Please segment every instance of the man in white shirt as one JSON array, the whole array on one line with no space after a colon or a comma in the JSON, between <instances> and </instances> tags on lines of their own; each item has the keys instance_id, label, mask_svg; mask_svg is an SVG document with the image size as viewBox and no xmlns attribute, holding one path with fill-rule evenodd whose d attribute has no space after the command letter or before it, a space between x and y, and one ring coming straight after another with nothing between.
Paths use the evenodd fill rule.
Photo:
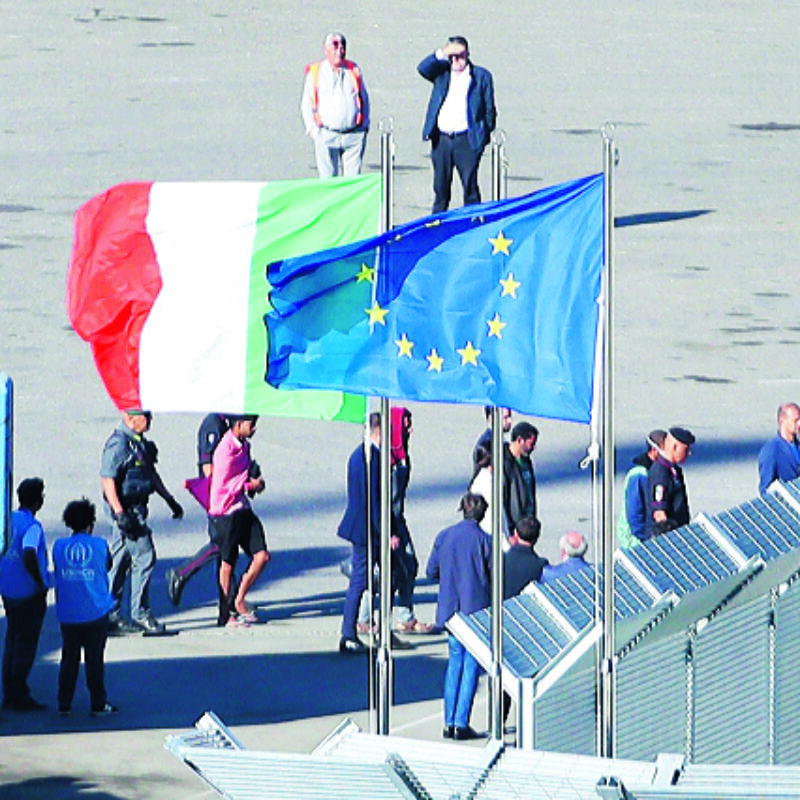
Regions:
<instances>
[{"instance_id":1,"label":"man in white shirt","mask_svg":"<svg viewBox=\"0 0 800 800\"><path fill-rule=\"evenodd\" d=\"M343 34L334 31L326 37L324 43L325 60L307 65L301 101L301 112L306 132L314 141L317 168L320 177L352 176L360 174L369 126L369 99L361 71L357 64L346 59L346 40Z\"/></svg>"},{"instance_id":2,"label":"man in white shirt","mask_svg":"<svg viewBox=\"0 0 800 800\"><path fill-rule=\"evenodd\" d=\"M452 36L444 46L422 60L417 68L420 75L433 84L423 129L423 139L432 141L431 156L434 174L434 196L433 213L446 211L450 203L453 168L457 168L463 189L464 205L479 203L481 199L478 183L478 168L483 151L496 124L496 112L492 77L489 71L470 62L468 41L462 36Z\"/></svg>"}]
</instances>

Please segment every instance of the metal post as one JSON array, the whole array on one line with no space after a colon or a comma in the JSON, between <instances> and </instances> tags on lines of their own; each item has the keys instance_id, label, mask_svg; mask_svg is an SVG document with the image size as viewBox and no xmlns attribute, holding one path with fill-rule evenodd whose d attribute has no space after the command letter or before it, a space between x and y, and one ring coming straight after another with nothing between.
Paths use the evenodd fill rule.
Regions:
<instances>
[{"instance_id":1,"label":"metal post","mask_svg":"<svg viewBox=\"0 0 800 800\"><path fill-rule=\"evenodd\" d=\"M373 491L372 482L372 446L370 420L370 410L368 406L366 413L363 436L363 442L365 465L366 504L367 534L367 576L366 589L368 601L368 621L371 629L374 612L374 599L375 595L374 576L374 566L373 517L375 510L372 506ZM373 653L374 645L374 639L371 632L368 635L367 644L369 649L368 672L368 713L369 729L371 733L377 733L377 719L375 711L377 706L376 683L376 664Z\"/></svg>"},{"instance_id":2,"label":"metal post","mask_svg":"<svg viewBox=\"0 0 800 800\"><path fill-rule=\"evenodd\" d=\"M0 556L4 553L11 539L11 518L13 482L13 382L10 376L0 372L0 478L2 482L0 489Z\"/></svg>"},{"instance_id":3,"label":"metal post","mask_svg":"<svg viewBox=\"0 0 800 800\"><path fill-rule=\"evenodd\" d=\"M603 299L605 327L603 341L603 377L601 448L602 470L602 535L603 587L603 629L600 677L601 687L601 705L599 719L599 756L614 758L615 744L615 666L614 567L613 556L615 547L613 501L615 464L614 431L614 397L613 366L614 337L613 312L613 240L614 210L613 177L616 152L614 146L613 125L606 123L602 129L604 161L604 264Z\"/></svg>"},{"instance_id":4,"label":"metal post","mask_svg":"<svg viewBox=\"0 0 800 800\"><path fill-rule=\"evenodd\" d=\"M381 478L380 539L380 591L379 644L376 656L377 694L377 732L381 735L388 735L390 731L390 710L392 702L392 678L393 668L391 650L391 552L390 548L391 522L390 406L388 398L380 398L381 426L380 471ZM393 150L392 119L381 119L381 167L383 182L383 194L381 223L382 233L392 228Z\"/></svg>"},{"instance_id":5,"label":"metal post","mask_svg":"<svg viewBox=\"0 0 800 800\"><path fill-rule=\"evenodd\" d=\"M489 677L490 729L492 739L503 741L503 690L502 686L503 630L503 547L502 510L503 442L502 409L493 406L491 416L491 447L493 468L491 513L492 517L492 590L491 625L492 660ZM491 144L492 200L503 200L505 185L504 141L505 135L498 131L493 137Z\"/></svg>"}]
</instances>

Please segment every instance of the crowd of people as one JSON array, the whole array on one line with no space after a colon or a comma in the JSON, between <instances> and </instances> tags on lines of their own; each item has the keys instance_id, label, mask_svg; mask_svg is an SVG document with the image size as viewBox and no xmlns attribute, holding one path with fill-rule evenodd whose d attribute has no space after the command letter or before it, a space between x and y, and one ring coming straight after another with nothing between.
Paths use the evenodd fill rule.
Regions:
<instances>
[{"instance_id":1,"label":"crowd of people","mask_svg":"<svg viewBox=\"0 0 800 800\"><path fill-rule=\"evenodd\" d=\"M144 409L129 409L107 441L101 457L100 480L106 514L112 525L111 541L94 535L96 507L85 497L68 503L61 518L71 534L54 541L50 573L44 531L36 516L44 503L45 486L41 478L25 478L17 488L18 509L12 514L10 542L0 561L0 587L7 621L2 666L3 707L19 711L40 710L44 705L31 696L28 684L47 607L47 592L54 587L63 643L58 682L58 711L70 714L82 653L92 715L114 714L118 709L106 698L103 656L108 636L133 633L159 637L170 633L151 613L148 588L157 562L153 534L148 522L150 497L159 495L177 520L184 510L158 475L158 448L147 436L153 416ZM394 635L441 633L455 612L471 613L490 605L493 524L490 509L493 468L491 426L480 435L472 453L473 474L460 501L462 520L438 533L425 568L426 577L439 584L436 617L432 624L416 618L414 592L420 565L405 511L411 468L412 413L400 405L390 411L391 527L391 582L394 620L393 647L404 643ZM177 606L187 583L207 564L215 564L218 599L217 625L239 629L260 622L247 597L270 559L264 528L250 500L265 488L264 478L249 445L257 427L258 416L213 413L204 417L197 434L198 476L186 485L207 511L209 543L166 574L169 599ZM532 455L540 438L537 428L525 419L514 424L510 410L502 410L503 489L498 536L502 536L504 597L511 598L535 583L545 584L588 568L586 539L575 530L561 536L559 563L551 564L535 550L543 527L537 517L536 479ZM340 654L351 655L368 651L358 634L374 634L373 599L366 592L369 572L378 569L381 496L381 418L374 412L368 422L368 440L356 446L347 463L347 503L337 534L352 547L339 644ZM685 426L652 430L625 477L617 531L619 547L627 549L688 523L691 516L682 467L696 438ZM461 740L479 736L468 724L481 667L452 634L448 636L448 663L444 686L444 737ZM776 435L761 448L758 458L759 492L766 492L773 481L800 478L800 406L790 402L778 407ZM240 550L249 559L239 581L234 576ZM130 582L129 609L123 609L124 586Z\"/></svg>"},{"instance_id":2,"label":"crowd of people","mask_svg":"<svg viewBox=\"0 0 800 800\"><path fill-rule=\"evenodd\" d=\"M178 520L185 512L158 474L158 449L147 436L153 416L145 409L128 409L102 450L100 477L104 506L113 529L110 544L93 534L96 507L84 497L68 504L61 518L72 534L54 542L52 579L43 528L35 516L44 503L44 483L39 477L22 480L17 491L19 507L13 514L11 541L0 561L0 585L7 621L2 666L3 707L20 711L40 710L44 705L30 695L28 681L46 611L48 589L54 586L63 642L58 684L58 712L71 713L82 652L92 715L113 714L118 709L106 699L103 656L108 635L140 634L163 637L171 632L152 613L148 592L157 559L148 516L150 498L157 493ZM418 620L414 608L414 592L420 564L405 514L406 493L411 475L410 440L413 428L411 412L402 406L391 410L391 579L394 621L393 646L404 645L394 634L438 634L456 612L471 613L490 605L492 536L503 536L504 598L516 596L533 583L548 583L588 568L586 539L575 530L560 537L560 562L552 565L535 551L542 527L537 515L536 477L532 458L540 433L528 420L513 424L510 410L502 413L502 507L498 516L491 509L493 471L491 426L480 435L472 454L473 473L459 506L463 519L438 533L424 573L439 585L435 623ZM179 606L185 586L207 565L214 564L218 599L217 625L243 629L260 621L247 596L271 559L264 529L250 502L266 485L250 446L259 417L213 413L205 417L197 434L198 475L186 485L207 511L208 544L166 574L169 599ZM491 72L471 62L467 39L456 35L418 64L418 73L432 85L422 135L431 145L435 214L449 208L454 169L460 177L465 205L481 202L477 169L497 119ZM324 59L306 66L300 109L305 129L312 139L318 174L322 178L360 174L370 123L369 97L361 68L347 57L346 36L334 31L323 40ZM347 505L337 532L352 548L339 644L343 656L368 651L358 634L374 634L374 600L366 591L379 549L381 419L370 415L367 442L357 445L347 463ZM625 478L617 532L617 545L628 549L691 521L682 467L696 439L686 427L653 430ZM444 738L461 740L477 737L469 722L481 667L451 633L444 687ZM778 408L778 432L759 452L759 491L764 493L772 482L800 477L799 406L787 402ZM247 555L247 566L237 581L236 568L240 551ZM493 531L493 517L500 519L500 531ZM130 607L122 607L127 585Z\"/></svg>"}]
</instances>

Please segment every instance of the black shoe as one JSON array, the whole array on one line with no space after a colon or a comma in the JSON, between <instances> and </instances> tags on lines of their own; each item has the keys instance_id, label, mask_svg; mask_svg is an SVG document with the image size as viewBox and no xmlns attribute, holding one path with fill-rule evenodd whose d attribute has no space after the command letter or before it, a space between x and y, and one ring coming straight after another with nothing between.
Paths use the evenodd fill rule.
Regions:
<instances>
[{"instance_id":1,"label":"black shoe","mask_svg":"<svg viewBox=\"0 0 800 800\"><path fill-rule=\"evenodd\" d=\"M358 654L367 652L367 647L357 638L346 638L344 637L340 639L339 646L339 652L342 654Z\"/></svg>"},{"instance_id":2,"label":"black shoe","mask_svg":"<svg viewBox=\"0 0 800 800\"><path fill-rule=\"evenodd\" d=\"M450 725L443 728L442 735L443 739L454 739L454 730L455 730L453 725Z\"/></svg>"},{"instance_id":3,"label":"black shoe","mask_svg":"<svg viewBox=\"0 0 800 800\"><path fill-rule=\"evenodd\" d=\"M453 738L460 741L484 738L483 735L477 732L468 725L465 727L455 727L453 733Z\"/></svg>"},{"instance_id":4,"label":"black shoe","mask_svg":"<svg viewBox=\"0 0 800 800\"><path fill-rule=\"evenodd\" d=\"M172 604L176 607L180 605L181 598L184 585L184 581L175 569L171 568L165 573L167 584L167 593Z\"/></svg>"},{"instance_id":5,"label":"black shoe","mask_svg":"<svg viewBox=\"0 0 800 800\"><path fill-rule=\"evenodd\" d=\"M113 714L119 713L119 708L109 703L105 703L103 707L98 709L94 709L90 710L90 716L96 717L103 716L107 716Z\"/></svg>"},{"instance_id":6,"label":"black shoe","mask_svg":"<svg viewBox=\"0 0 800 800\"><path fill-rule=\"evenodd\" d=\"M46 709L46 705L36 700L33 697L29 696L22 699L12 701L8 707L15 711L21 711L25 712L30 711L40 711Z\"/></svg>"},{"instance_id":7,"label":"black shoe","mask_svg":"<svg viewBox=\"0 0 800 800\"><path fill-rule=\"evenodd\" d=\"M71 715L72 711L71 707L67 706L59 706L58 711L58 715L65 717Z\"/></svg>"},{"instance_id":8,"label":"black shoe","mask_svg":"<svg viewBox=\"0 0 800 800\"><path fill-rule=\"evenodd\" d=\"M163 634L166 630L164 625L156 620L152 613L148 612L144 617L132 619L131 623L135 628L148 634L155 635Z\"/></svg>"},{"instance_id":9,"label":"black shoe","mask_svg":"<svg viewBox=\"0 0 800 800\"><path fill-rule=\"evenodd\" d=\"M393 633L391 635L391 648L394 650L408 650L416 648L414 645L400 638Z\"/></svg>"}]
</instances>

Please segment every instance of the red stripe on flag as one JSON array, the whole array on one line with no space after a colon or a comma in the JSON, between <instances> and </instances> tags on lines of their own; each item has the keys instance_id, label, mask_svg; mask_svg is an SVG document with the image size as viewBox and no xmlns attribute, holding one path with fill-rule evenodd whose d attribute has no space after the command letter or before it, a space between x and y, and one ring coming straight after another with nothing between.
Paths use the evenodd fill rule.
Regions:
<instances>
[{"instance_id":1,"label":"red stripe on flag","mask_svg":"<svg viewBox=\"0 0 800 800\"><path fill-rule=\"evenodd\" d=\"M140 407L139 378L139 347L142 328L163 285L153 245L146 228L151 183L128 183L116 186L89 201L76 212L74 224L74 240L67 281L67 313L75 331L90 344L98 372L113 402L121 410Z\"/></svg>"}]
</instances>

